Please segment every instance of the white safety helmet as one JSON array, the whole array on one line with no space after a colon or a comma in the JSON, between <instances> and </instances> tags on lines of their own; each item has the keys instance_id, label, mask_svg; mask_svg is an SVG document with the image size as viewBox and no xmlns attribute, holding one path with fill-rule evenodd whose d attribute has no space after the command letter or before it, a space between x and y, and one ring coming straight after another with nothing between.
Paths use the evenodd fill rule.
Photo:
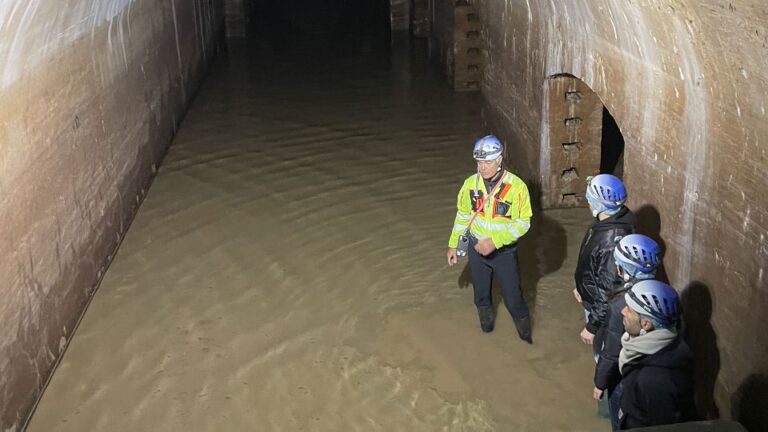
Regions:
<instances>
[{"instance_id":1,"label":"white safety helmet","mask_svg":"<svg viewBox=\"0 0 768 432\"><path fill-rule=\"evenodd\" d=\"M474 145L473 156L476 161L493 161L502 156L504 150L504 146L498 138L492 135L488 135L477 140Z\"/></svg>"}]
</instances>

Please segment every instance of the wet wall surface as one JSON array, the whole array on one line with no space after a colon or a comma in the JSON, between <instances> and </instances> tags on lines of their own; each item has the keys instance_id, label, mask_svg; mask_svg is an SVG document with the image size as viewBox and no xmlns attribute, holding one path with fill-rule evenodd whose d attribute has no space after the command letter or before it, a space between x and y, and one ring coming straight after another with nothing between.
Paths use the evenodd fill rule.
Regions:
<instances>
[{"instance_id":1,"label":"wet wall surface","mask_svg":"<svg viewBox=\"0 0 768 432\"><path fill-rule=\"evenodd\" d=\"M496 331L484 335L479 328L465 264L448 269L444 254L455 211L455 197L462 180L474 171L470 144L481 132L479 94L453 94L437 67L427 63L425 46L388 48L363 39L352 45L328 45L283 39L279 51L267 40L230 48L228 57L219 60L188 113L148 195L32 420L29 431L364 430L531 430L608 430L608 421L597 419L591 393L592 351L577 340L584 315L570 294L576 247L590 217L581 209L536 215L531 233L521 247L523 278L534 318L534 346L521 342L507 313L500 307Z\"/></svg>"},{"instance_id":2,"label":"wet wall surface","mask_svg":"<svg viewBox=\"0 0 768 432\"><path fill-rule=\"evenodd\" d=\"M0 230L0 329L0 430L20 429L65 345L139 205L208 62L215 56L215 41L222 28L218 2L157 2L138 0L33 0L1 2L0 8Z\"/></svg>"},{"instance_id":3,"label":"wet wall surface","mask_svg":"<svg viewBox=\"0 0 768 432\"><path fill-rule=\"evenodd\" d=\"M538 2L534 1L477 1L486 30L487 52L483 90L489 105L487 120L497 132L520 148L515 166L547 189L548 158L541 151L548 133L545 79L557 74L569 74L579 78L595 91L614 117L625 138L624 172L632 207L641 214L641 230L660 239L666 250L664 264L671 283L679 290L699 326L694 331L697 349L710 400L701 410L711 417L719 413L710 405L713 387L721 415L731 415L730 404L768 372L768 338L763 330L768 302L768 285L765 272L768 261L768 174L765 165L768 125L766 121L768 37L768 6L762 1L651 1Z\"/></svg>"}]
</instances>

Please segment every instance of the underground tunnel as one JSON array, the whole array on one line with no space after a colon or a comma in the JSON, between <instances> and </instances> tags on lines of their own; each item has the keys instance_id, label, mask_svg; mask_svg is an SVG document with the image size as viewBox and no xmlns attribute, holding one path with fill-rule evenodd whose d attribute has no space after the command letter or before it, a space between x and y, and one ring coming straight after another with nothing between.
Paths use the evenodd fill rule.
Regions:
<instances>
[{"instance_id":1,"label":"underground tunnel","mask_svg":"<svg viewBox=\"0 0 768 432\"><path fill-rule=\"evenodd\" d=\"M252 430L479 430L591 431L612 429L593 398L594 352L579 339L585 312L572 298L580 241L593 220L585 198L587 177L605 172L623 179L639 232L656 240L663 248L663 279L679 292L684 324L680 334L692 351L696 422L657 430L764 430L768 395L768 339L762 329L768 304L768 198L767 193L768 7L760 2L705 0L618 1L354 0L0 0L0 291L0 429L5 431ZM496 293L496 329L486 335L479 329L467 259L449 268L444 259L462 181L476 172L472 143L490 133L504 142L503 166L528 185L533 211L530 228L517 245L523 293L532 314L534 344L523 343Z\"/></svg>"}]
</instances>

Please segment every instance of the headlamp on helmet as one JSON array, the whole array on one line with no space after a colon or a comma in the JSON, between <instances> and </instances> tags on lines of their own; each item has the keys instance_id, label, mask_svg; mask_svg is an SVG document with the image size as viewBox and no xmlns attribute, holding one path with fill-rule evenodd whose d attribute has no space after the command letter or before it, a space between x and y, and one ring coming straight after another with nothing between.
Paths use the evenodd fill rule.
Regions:
<instances>
[{"instance_id":1,"label":"headlamp on helmet","mask_svg":"<svg viewBox=\"0 0 768 432\"><path fill-rule=\"evenodd\" d=\"M474 159L478 161L493 161L502 156L504 150L504 146L498 138L492 135L489 135L477 140L474 145L473 154Z\"/></svg>"}]
</instances>

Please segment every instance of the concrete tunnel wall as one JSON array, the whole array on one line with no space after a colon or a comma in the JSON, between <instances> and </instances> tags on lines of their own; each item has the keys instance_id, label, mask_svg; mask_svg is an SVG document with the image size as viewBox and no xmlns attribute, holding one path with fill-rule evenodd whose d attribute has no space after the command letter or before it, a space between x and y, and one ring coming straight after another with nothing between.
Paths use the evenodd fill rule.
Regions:
<instances>
[{"instance_id":1,"label":"concrete tunnel wall","mask_svg":"<svg viewBox=\"0 0 768 432\"><path fill-rule=\"evenodd\" d=\"M545 79L559 73L578 77L596 92L615 118L626 139L624 162L631 207L641 212L643 231L659 229L666 251L664 261L670 281L683 295L700 367L710 369L696 372L700 382L717 375L713 391L722 416L731 414L731 403L738 403L740 390L768 372L768 334L763 327L768 317L768 171L766 167L768 144L768 5L764 2L736 0L572 1L475 0L484 27L485 63L482 91L487 102L485 115L490 128L515 147L509 158L515 168L546 191L548 167ZM713 416L711 407L700 408Z\"/></svg>"},{"instance_id":2,"label":"concrete tunnel wall","mask_svg":"<svg viewBox=\"0 0 768 432\"><path fill-rule=\"evenodd\" d=\"M716 398L722 414L728 416L732 400L755 373L768 373L768 337L761 329L768 297L765 280L768 172L764 169L768 134L765 111L768 6L744 0L722 1L662 0L639 2L609 0L549 2L474 0L484 24L485 62L483 83L488 127L520 150L509 156L516 170L546 189L547 176L545 79L557 74L574 74L595 91L615 117L627 141L624 169L633 208L657 209L670 280L680 291L699 280L693 291L710 294L715 344ZM0 279L3 298L0 313L0 425L4 430L21 426L118 245L201 78L205 64L212 59L223 22L223 0L0 0L0 221ZM436 11L446 10L447 0L432 1ZM437 19L432 32L450 33ZM228 0L232 10L244 2Z\"/></svg>"},{"instance_id":3,"label":"concrete tunnel wall","mask_svg":"<svg viewBox=\"0 0 768 432\"><path fill-rule=\"evenodd\" d=\"M214 57L223 28L223 8L221 0L0 0L0 177L0 293L0 430L20 429L63 350L138 207L201 78L206 64Z\"/></svg>"}]
</instances>

